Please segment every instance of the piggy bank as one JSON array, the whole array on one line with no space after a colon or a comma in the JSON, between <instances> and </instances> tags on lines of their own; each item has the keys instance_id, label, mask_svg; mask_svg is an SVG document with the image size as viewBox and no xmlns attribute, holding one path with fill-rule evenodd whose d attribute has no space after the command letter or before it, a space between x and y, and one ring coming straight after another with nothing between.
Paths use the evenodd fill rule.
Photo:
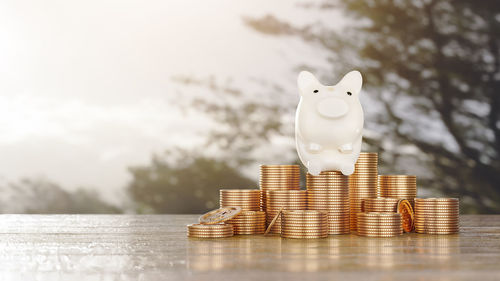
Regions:
<instances>
[{"instance_id":1,"label":"piggy bank","mask_svg":"<svg viewBox=\"0 0 500 281\"><path fill-rule=\"evenodd\" d=\"M360 154L364 117L362 107L359 100L359 96L362 85L362 77L359 71L352 71L345 75L336 85L330 86L322 85L311 72L303 71L298 75L298 86L300 94L300 101L297 108L295 125L296 147L300 160L307 167L309 174L318 175L321 171L334 170L340 171L345 175L353 174L355 163Z\"/></svg>"}]
</instances>

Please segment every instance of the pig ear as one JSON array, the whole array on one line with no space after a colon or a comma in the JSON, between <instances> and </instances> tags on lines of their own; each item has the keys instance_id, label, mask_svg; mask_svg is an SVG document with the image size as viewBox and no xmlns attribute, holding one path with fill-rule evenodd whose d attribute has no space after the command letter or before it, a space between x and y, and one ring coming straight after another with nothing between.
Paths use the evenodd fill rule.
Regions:
<instances>
[{"instance_id":1,"label":"pig ear","mask_svg":"<svg viewBox=\"0 0 500 281\"><path fill-rule=\"evenodd\" d=\"M300 91L301 96L302 95L310 91L313 91L315 86L319 84L319 82L312 73L311 73L307 71L302 71L299 73L298 80L298 87Z\"/></svg>"},{"instance_id":2,"label":"pig ear","mask_svg":"<svg viewBox=\"0 0 500 281\"><path fill-rule=\"evenodd\" d=\"M362 86L362 77L360 72L355 70L346 74L342 79L337 85L341 85L346 91L349 91L357 95L360 91Z\"/></svg>"}]
</instances>

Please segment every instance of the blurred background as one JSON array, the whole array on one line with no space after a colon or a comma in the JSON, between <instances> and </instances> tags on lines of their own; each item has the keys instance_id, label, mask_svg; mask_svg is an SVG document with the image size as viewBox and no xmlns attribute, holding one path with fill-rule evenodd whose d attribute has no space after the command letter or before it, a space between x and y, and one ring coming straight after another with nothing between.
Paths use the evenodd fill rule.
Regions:
<instances>
[{"instance_id":1,"label":"blurred background","mask_svg":"<svg viewBox=\"0 0 500 281\"><path fill-rule=\"evenodd\" d=\"M64 1L7 0L0 2L0 213L199 213L218 207L218 189L223 188L258 188L258 165L263 164L289 164L298 162L294 144L294 114L299 98L295 80L299 71L308 70L316 74L324 84L333 85L348 71L356 68L365 76L361 98L365 113L364 151L379 152L380 173L417 174L419 196L460 196L463 213L499 213L500 206L500 2L491 0L420 1L360 0L336 1L204 1L182 0L160 1L116 0Z\"/></svg>"}]
</instances>

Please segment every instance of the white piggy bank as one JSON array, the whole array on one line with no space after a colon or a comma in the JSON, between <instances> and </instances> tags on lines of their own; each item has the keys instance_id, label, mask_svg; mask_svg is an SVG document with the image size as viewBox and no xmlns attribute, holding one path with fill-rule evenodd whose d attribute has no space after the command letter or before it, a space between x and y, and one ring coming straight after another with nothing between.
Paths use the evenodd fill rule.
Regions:
<instances>
[{"instance_id":1,"label":"white piggy bank","mask_svg":"<svg viewBox=\"0 0 500 281\"><path fill-rule=\"evenodd\" d=\"M301 98L297 108L295 129L296 135L296 146L299 157L303 164L307 167L310 174L317 175L322 171L333 170L341 171L345 176L354 173L354 166L360 153L364 118L362 107L359 100L359 95L362 84L362 77L359 71L352 71L345 75L340 82L333 86L323 86L310 72L302 71L298 77L298 86Z\"/></svg>"}]
</instances>

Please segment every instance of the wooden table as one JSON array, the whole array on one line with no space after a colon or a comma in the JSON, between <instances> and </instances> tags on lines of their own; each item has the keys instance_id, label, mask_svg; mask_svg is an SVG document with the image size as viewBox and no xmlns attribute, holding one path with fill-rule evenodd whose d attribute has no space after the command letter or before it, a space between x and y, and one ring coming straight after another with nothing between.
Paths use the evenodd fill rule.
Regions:
<instances>
[{"instance_id":1,"label":"wooden table","mask_svg":"<svg viewBox=\"0 0 500 281\"><path fill-rule=\"evenodd\" d=\"M315 240L298 240L259 236L236 236L232 238L210 240L188 239L186 235L186 224L196 222L197 215L0 215L0 280L229 280L233 281L250 280L363 280L452 280L473 279L478 281L491 280L500 280L500 215L470 215L461 217L461 233L457 235L433 235L409 234L396 238L367 238L354 235L341 235Z\"/></svg>"}]
</instances>

